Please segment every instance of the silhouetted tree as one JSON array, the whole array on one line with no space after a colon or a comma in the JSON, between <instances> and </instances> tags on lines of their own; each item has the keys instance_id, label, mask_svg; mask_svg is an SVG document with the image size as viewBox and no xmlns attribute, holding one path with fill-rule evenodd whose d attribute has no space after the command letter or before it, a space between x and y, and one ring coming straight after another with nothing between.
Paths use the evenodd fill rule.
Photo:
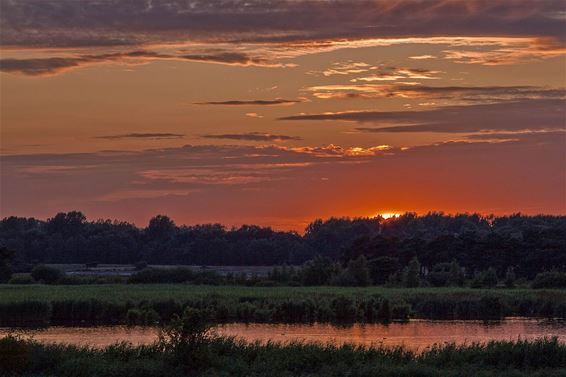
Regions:
<instances>
[{"instance_id":1,"label":"silhouetted tree","mask_svg":"<svg viewBox=\"0 0 566 377\"><path fill-rule=\"evenodd\" d=\"M324 285L329 283L333 276L337 274L339 270L339 266L334 262L330 259L325 257L320 256L316 256L314 259L308 262L303 266L302 273L302 281L304 285Z\"/></svg>"},{"instance_id":2,"label":"silhouetted tree","mask_svg":"<svg viewBox=\"0 0 566 377\"><path fill-rule=\"evenodd\" d=\"M407 267L405 271L404 278L404 283L406 287L411 288L418 287L420 284L420 264L417 258L413 258Z\"/></svg>"},{"instance_id":3,"label":"silhouetted tree","mask_svg":"<svg viewBox=\"0 0 566 377\"><path fill-rule=\"evenodd\" d=\"M392 275L396 273L400 270L400 266L398 258L391 257L387 256L383 256L370 260L368 263L371 278L374 284L384 284L388 279Z\"/></svg>"},{"instance_id":4,"label":"silhouetted tree","mask_svg":"<svg viewBox=\"0 0 566 377\"><path fill-rule=\"evenodd\" d=\"M391 219L341 219L317 220L308 226L303 237L295 232L275 231L269 228L249 225L228 229L218 223L178 227L166 216L155 216L146 228L140 229L129 223L107 220L87 221L81 212L58 213L47 221L10 216L0 221L0 243L15 253L11 263L14 272L29 271L32 265L43 263L88 263L94 261L101 263L133 264L142 260L152 264L233 265L301 265L319 254L346 268L349 262L363 256L367 259L371 278L377 284L384 284L390 275L403 270L414 257L418 258L424 272L433 271L435 265L454 261L467 273L494 268L498 276L504 276L510 266L518 278L534 279L538 273L551 270L566 271L566 216L523 216L483 217L475 214L450 216L439 213L430 213L422 216L407 214ZM455 285L453 279L448 284Z\"/></svg>"},{"instance_id":5,"label":"silhouetted tree","mask_svg":"<svg viewBox=\"0 0 566 377\"><path fill-rule=\"evenodd\" d=\"M0 246L0 283L5 283L11 278L12 274L12 270L11 263L15 253L4 246Z\"/></svg>"}]
</instances>

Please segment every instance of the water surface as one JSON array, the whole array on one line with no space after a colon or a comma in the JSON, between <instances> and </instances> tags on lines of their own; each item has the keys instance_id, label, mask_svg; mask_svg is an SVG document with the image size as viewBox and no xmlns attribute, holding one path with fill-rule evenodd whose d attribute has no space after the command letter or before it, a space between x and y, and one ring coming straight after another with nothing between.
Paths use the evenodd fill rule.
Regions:
<instances>
[{"instance_id":1,"label":"water surface","mask_svg":"<svg viewBox=\"0 0 566 377\"><path fill-rule=\"evenodd\" d=\"M264 342L271 341L286 343L294 341L340 344L349 343L363 345L402 346L415 351L421 351L435 344L443 344L447 343L464 344L494 340L502 340L533 339L556 336L561 341L566 343L566 322L528 319L505 319L507 320L487 323L479 321L441 321L413 320L405 323L377 324L355 324L351 326L339 327L328 324L244 324L238 323L222 325L215 328L214 332L219 335L233 336L247 340ZM160 331L156 328L115 326L95 327L63 327L56 326L38 330L19 330L0 328L0 337L13 332L46 343L62 343L102 347L125 341L135 345L150 344L157 340Z\"/></svg>"}]
</instances>

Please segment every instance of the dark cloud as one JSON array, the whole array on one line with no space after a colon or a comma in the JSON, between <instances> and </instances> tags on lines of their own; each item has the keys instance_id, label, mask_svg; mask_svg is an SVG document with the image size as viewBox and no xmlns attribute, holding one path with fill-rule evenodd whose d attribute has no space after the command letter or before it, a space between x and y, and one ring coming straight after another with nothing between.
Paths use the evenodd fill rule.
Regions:
<instances>
[{"instance_id":1,"label":"dark cloud","mask_svg":"<svg viewBox=\"0 0 566 377\"><path fill-rule=\"evenodd\" d=\"M170 56L158 54L147 51L134 51L126 53L116 53L96 55L83 55L71 57L52 57L44 58L14 59L10 58L4 59L0 59L0 71L4 72L17 73L32 76L41 76L57 74L71 69L90 64L107 62L112 61L120 61L129 58L149 58L153 59L158 58L170 58Z\"/></svg>"},{"instance_id":2,"label":"dark cloud","mask_svg":"<svg viewBox=\"0 0 566 377\"><path fill-rule=\"evenodd\" d=\"M199 54L181 55L180 58L193 61L211 62L218 63L230 64L247 65L265 65L270 63L267 59L258 57L254 58L245 53L227 52L211 54Z\"/></svg>"},{"instance_id":3,"label":"dark cloud","mask_svg":"<svg viewBox=\"0 0 566 377\"><path fill-rule=\"evenodd\" d=\"M294 136L280 135L271 134L265 133L253 132L248 133L236 134L211 134L203 135L202 138L217 139L242 140L251 141L283 141L298 140L302 140L302 138Z\"/></svg>"},{"instance_id":4,"label":"dark cloud","mask_svg":"<svg viewBox=\"0 0 566 377\"><path fill-rule=\"evenodd\" d=\"M38 76L55 74L71 68L78 67L80 64L88 62L88 60L79 58L55 58L19 59L0 59L0 71L11 73L20 73L31 76Z\"/></svg>"},{"instance_id":5,"label":"dark cloud","mask_svg":"<svg viewBox=\"0 0 566 377\"><path fill-rule=\"evenodd\" d=\"M117 62L127 64L137 64L157 60L168 60L187 61L204 62L233 65L254 65L270 67L281 67L286 65L270 62L267 59L251 57L246 54L238 53L237 54L220 52L203 55L179 55L158 53L153 51L137 50L133 51L101 54L97 55L81 55L69 57L53 57L41 58L19 59L8 58L4 59L0 59L0 72L19 73L30 76L41 76L57 74L75 68L92 64L110 62Z\"/></svg>"},{"instance_id":6,"label":"dark cloud","mask_svg":"<svg viewBox=\"0 0 566 377\"><path fill-rule=\"evenodd\" d=\"M355 99L364 98L369 99L387 97L417 98L448 99L456 101L466 101L475 102L482 101L535 99L546 98L566 98L566 89L547 88L531 86L434 86L387 84L363 84L361 85L327 85L311 87L306 89L316 97L322 99Z\"/></svg>"},{"instance_id":7,"label":"dark cloud","mask_svg":"<svg viewBox=\"0 0 566 377\"><path fill-rule=\"evenodd\" d=\"M399 85L393 87L390 92L392 96L401 95L408 97L412 96L429 96L435 98L454 98L454 96L467 99L472 98L466 96L475 96L487 98L516 98L534 97L541 98L562 98L566 96L566 89L552 89L533 86L450 86L438 87L418 85L414 85L405 86Z\"/></svg>"},{"instance_id":8,"label":"dark cloud","mask_svg":"<svg viewBox=\"0 0 566 377\"><path fill-rule=\"evenodd\" d=\"M268 106L281 105L288 105L303 102L300 100L291 100L279 98L272 100L235 100L221 101L199 102L194 104L201 105L223 105L238 106L243 105L241 106L252 105Z\"/></svg>"},{"instance_id":9,"label":"dark cloud","mask_svg":"<svg viewBox=\"0 0 566 377\"><path fill-rule=\"evenodd\" d=\"M466 135L466 140L493 141L526 141L534 143L551 143L557 140L564 140L564 145L566 148L566 129L564 130L537 132L492 132Z\"/></svg>"},{"instance_id":10,"label":"dark cloud","mask_svg":"<svg viewBox=\"0 0 566 377\"><path fill-rule=\"evenodd\" d=\"M154 140L163 139L177 139L185 137L183 134L169 133L128 133L130 134L109 135L99 136L95 138L102 139L107 139L111 140L118 139L150 139Z\"/></svg>"},{"instance_id":11,"label":"dark cloud","mask_svg":"<svg viewBox=\"0 0 566 377\"><path fill-rule=\"evenodd\" d=\"M74 0L29 0L25 1L3 1L0 19L3 46L56 47L113 46L190 40L283 42L330 38L354 38L418 36L500 35L523 36L540 35L564 39L562 13L564 9L562 0L535 1L529 0L466 0L363 0L359 1L337 0L333 1L287 0L207 0L129 1L115 0L78 2Z\"/></svg>"},{"instance_id":12,"label":"dark cloud","mask_svg":"<svg viewBox=\"0 0 566 377\"><path fill-rule=\"evenodd\" d=\"M352 121L361 123L390 124L396 125L376 128L357 128L357 130L365 132L431 132L462 133L492 130L503 131L564 129L566 124L566 113L563 100L555 99L535 99L528 100L475 105L442 107L424 111L398 111L394 112L382 111L352 111L333 113L299 115L284 117L278 119L295 121L300 120L333 120Z\"/></svg>"}]
</instances>

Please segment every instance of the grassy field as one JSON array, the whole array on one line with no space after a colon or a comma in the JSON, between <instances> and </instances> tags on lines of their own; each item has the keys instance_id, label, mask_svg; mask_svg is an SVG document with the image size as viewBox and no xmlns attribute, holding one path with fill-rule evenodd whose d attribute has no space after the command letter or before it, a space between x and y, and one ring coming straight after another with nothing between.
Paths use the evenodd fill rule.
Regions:
<instances>
[{"instance_id":1,"label":"grassy field","mask_svg":"<svg viewBox=\"0 0 566 377\"><path fill-rule=\"evenodd\" d=\"M566 290L495 289L483 290L460 288L394 288L372 287L363 288L323 287L268 287L212 286L181 284L115 284L70 286L64 285L0 285L0 326L36 324L129 324L146 325L167 321L187 307L207 309L217 322L269 322L292 323L329 322L384 322L414 318L449 320L500 319L507 316L566 318Z\"/></svg>"},{"instance_id":2,"label":"grassy field","mask_svg":"<svg viewBox=\"0 0 566 377\"><path fill-rule=\"evenodd\" d=\"M181 284L137 284L133 285L121 284L89 285L72 286L62 285L41 285L0 285L0 303L7 303L34 300L40 301L75 300L83 300L94 299L118 303L126 301L138 302L144 300L166 300L170 299L182 301L208 297L238 299L307 299L317 297L335 297L340 295L361 297L378 296L389 299L398 299L409 300L419 297L479 297L487 295L505 298L521 298L534 300L552 298L561 301L566 300L566 290L499 289L444 288L388 288L375 286L371 287L332 287L328 286L312 287L256 287L234 286L212 286Z\"/></svg>"},{"instance_id":3,"label":"grassy field","mask_svg":"<svg viewBox=\"0 0 566 377\"><path fill-rule=\"evenodd\" d=\"M129 276L137 271L134 265L126 264L98 264L94 267L86 268L85 264L47 264L47 266L56 268L70 275L87 276ZM204 272L202 271L214 272L221 276L232 274L238 275L243 274L250 276L254 275L264 277L277 266L208 266L186 265L148 265L147 267L159 269L171 269L181 267L190 269L197 272Z\"/></svg>"},{"instance_id":4,"label":"grassy field","mask_svg":"<svg viewBox=\"0 0 566 377\"><path fill-rule=\"evenodd\" d=\"M183 376L208 377L217 376L326 377L351 376L366 377L375 376L394 377L533 377L566 376L566 346L554 340L543 340L528 342L494 342L481 345L445 346L417 354L401 349L370 348L308 344L293 344L287 345L247 343L221 338L193 344L164 343L152 346L132 347L124 344L109 347L101 350L58 345L47 345L10 338L0 339L0 374L10 376L75 376L168 377Z\"/></svg>"}]
</instances>

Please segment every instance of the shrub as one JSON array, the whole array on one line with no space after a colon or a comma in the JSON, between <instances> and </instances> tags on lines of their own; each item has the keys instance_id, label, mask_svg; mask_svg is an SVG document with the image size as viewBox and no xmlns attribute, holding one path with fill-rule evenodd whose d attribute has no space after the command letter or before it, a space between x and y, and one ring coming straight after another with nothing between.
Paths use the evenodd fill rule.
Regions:
<instances>
[{"instance_id":1,"label":"shrub","mask_svg":"<svg viewBox=\"0 0 566 377\"><path fill-rule=\"evenodd\" d=\"M175 316L171 322L166 326L162 330L159 341L161 348L172 352L174 359L180 364L192 372L205 367L210 363L211 359L207 345L209 344L212 338L210 331L213 325L213 316L211 312L192 308L186 308L182 317Z\"/></svg>"},{"instance_id":2,"label":"shrub","mask_svg":"<svg viewBox=\"0 0 566 377\"><path fill-rule=\"evenodd\" d=\"M52 305L46 302L32 301L22 301L24 302L12 303L8 303L0 304L0 325L5 326L44 326L49 324L52 312Z\"/></svg>"},{"instance_id":3,"label":"shrub","mask_svg":"<svg viewBox=\"0 0 566 377\"><path fill-rule=\"evenodd\" d=\"M10 250L4 246L0 246L0 283L8 282L12 275L12 269L11 262L14 256L14 252Z\"/></svg>"},{"instance_id":4,"label":"shrub","mask_svg":"<svg viewBox=\"0 0 566 377\"><path fill-rule=\"evenodd\" d=\"M382 284L386 283L389 277L394 274L398 272L400 268L398 259L396 258L386 256L382 256L371 260L368 263L371 278L374 284Z\"/></svg>"},{"instance_id":5,"label":"shrub","mask_svg":"<svg viewBox=\"0 0 566 377\"><path fill-rule=\"evenodd\" d=\"M132 308L127 311L126 316L126 321L128 325L141 325L148 326L157 324L160 320L159 314L155 310L151 309L146 309Z\"/></svg>"},{"instance_id":6,"label":"shrub","mask_svg":"<svg viewBox=\"0 0 566 377\"><path fill-rule=\"evenodd\" d=\"M450 263L449 276L449 282L451 285L462 286L464 285L465 279L465 274L463 268L457 263L458 262L454 260Z\"/></svg>"},{"instance_id":7,"label":"shrub","mask_svg":"<svg viewBox=\"0 0 566 377\"><path fill-rule=\"evenodd\" d=\"M411 315L411 306L408 304L404 302L398 302L393 305L392 306L391 313L392 319L398 320L402 320L404 321L409 319Z\"/></svg>"},{"instance_id":8,"label":"shrub","mask_svg":"<svg viewBox=\"0 0 566 377\"><path fill-rule=\"evenodd\" d=\"M483 285L486 287L490 288L494 288L498 283L497 273L493 267L489 267L487 271L485 271L483 278Z\"/></svg>"},{"instance_id":9,"label":"shrub","mask_svg":"<svg viewBox=\"0 0 566 377\"><path fill-rule=\"evenodd\" d=\"M478 312L481 319L488 320L492 319L494 320L503 318L503 305L498 297L485 296L480 299Z\"/></svg>"},{"instance_id":10,"label":"shrub","mask_svg":"<svg viewBox=\"0 0 566 377\"><path fill-rule=\"evenodd\" d=\"M449 285L451 276L450 273L450 263L440 263L433 266L432 270L427 277L429 281L432 285L437 287Z\"/></svg>"},{"instance_id":11,"label":"shrub","mask_svg":"<svg viewBox=\"0 0 566 377\"><path fill-rule=\"evenodd\" d=\"M472 288L493 288L497 285L498 281L496 271L491 266L489 269L475 274L472 280L471 285Z\"/></svg>"},{"instance_id":12,"label":"shrub","mask_svg":"<svg viewBox=\"0 0 566 377\"><path fill-rule=\"evenodd\" d=\"M537 274L531 286L536 289L545 288L566 288L566 272L552 271L548 271L550 272L545 272Z\"/></svg>"},{"instance_id":13,"label":"shrub","mask_svg":"<svg viewBox=\"0 0 566 377\"><path fill-rule=\"evenodd\" d=\"M8 336L0 339L0 372L4 375L16 375L16 372L19 372L25 369L29 364L31 356L30 348L27 342L15 336Z\"/></svg>"},{"instance_id":14,"label":"shrub","mask_svg":"<svg viewBox=\"0 0 566 377\"><path fill-rule=\"evenodd\" d=\"M131 308L127 311L126 316L126 323L131 326L134 325L138 325L141 323L142 317L142 313L140 309L138 308Z\"/></svg>"},{"instance_id":15,"label":"shrub","mask_svg":"<svg viewBox=\"0 0 566 377\"><path fill-rule=\"evenodd\" d=\"M507 269L505 277L504 283L507 288L514 288L515 286L516 276L513 269L511 267Z\"/></svg>"},{"instance_id":16,"label":"shrub","mask_svg":"<svg viewBox=\"0 0 566 377\"><path fill-rule=\"evenodd\" d=\"M331 286L332 285L339 286L356 286L356 281L354 277L350 274L348 270L342 270L339 274L335 275L330 281Z\"/></svg>"},{"instance_id":17,"label":"shrub","mask_svg":"<svg viewBox=\"0 0 566 377\"><path fill-rule=\"evenodd\" d=\"M32 270L31 275L35 281L40 282L47 284L54 284L58 282L64 275L62 271L56 268L43 265L38 265Z\"/></svg>"},{"instance_id":18,"label":"shrub","mask_svg":"<svg viewBox=\"0 0 566 377\"><path fill-rule=\"evenodd\" d=\"M420 264L417 258L413 258L405 270L404 277L404 283L407 288L414 288L420 286Z\"/></svg>"},{"instance_id":19,"label":"shrub","mask_svg":"<svg viewBox=\"0 0 566 377\"><path fill-rule=\"evenodd\" d=\"M381 302L379 309L377 313L377 317L378 321L385 323L387 323L391 322L392 317L392 313L391 308L389 302L389 300L385 299L384 298Z\"/></svg>"},{"instance_id":20,"label":"shrub","mask_svg":"<svg viewBox=\"0 0 566 377\"><path fill-rule=\"evenodd\" d=\"M329 258L318 256L306 263L302 269L302 281L304 285L324 285L329 283L333 276L335 276L339 271L339 266Z\"/></svg>"},{"instance_id":21,"label":"shrub","mask_svg":"<svg viewBox=\"0 0 566 377\"><path fill-rule=\"evenodd\" d=\"M10 280L7 282L10 284L31 284L35 283L35 281L31 275L27 274L14 274Z\"/></svg>"},{"instance_id":22,"label":"shrub","mask_svg":"<svg viewBox=\"0 0 566 377\"><path fill-rule=\"evenodd\" d=\"M343 296L338 296L332 300L331 305L330 305L335 317L335 320L339 322L351 322L355 320L357 313L356 307L353 300L347 297Z\"/></svg>"},{"instance_id":23,"label":"shrub","mask_svg":"<svg viewBox=\"0 0 566 377\"><path fill-rule=\"evenodd\" d=\"M354 285L359 286L365 286L370 285L371 281L370 279L369 272L368 264L366 259L363 255L354 260L350 260L347 267L347 272L351 277L354 282Z\"/></svg>"}]
</instances>

